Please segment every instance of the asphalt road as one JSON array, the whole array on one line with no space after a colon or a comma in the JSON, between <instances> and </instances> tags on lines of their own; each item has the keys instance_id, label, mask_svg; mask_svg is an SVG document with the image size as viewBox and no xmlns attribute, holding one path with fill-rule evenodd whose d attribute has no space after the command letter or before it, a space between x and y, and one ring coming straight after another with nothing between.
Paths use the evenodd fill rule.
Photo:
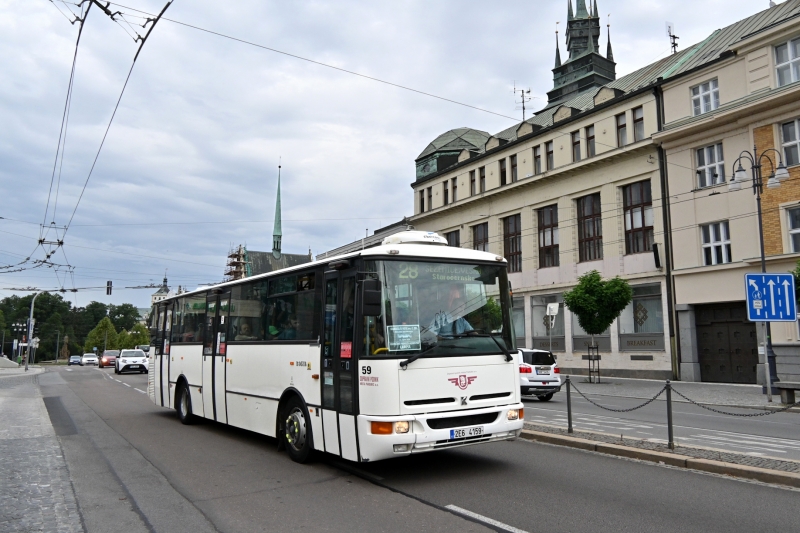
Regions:
<instances>
[{"instance_id":1,"label":"asphalt road","mask_svg":"<svg viewBox=\"0 0 800 533\"><path fill-rule=\"evenodd\" d=\"M520 440L432 453L398 460L348 466L322 456L310 465L297 465L279 452L273 439L208 422L183 427L172 412L152 405L145 393L146 375L115 375L112 370L73 367L39 375L39 382L62 445L87 531L153 532L362 531L410 531L645 532L722 532L796 529L797 491Z\"/></svg>"},{"instance_id":2,"label":"asphalt road","mask_svg":"<svg viewBox=\"0 0 800 533\"><path fill-rule=\"evenodd\" d=\"M738 417L718 414L687 403L673 401L673 416L674 438L677 443L686 445L721 449L737 453L791 460L800 460L800 413L776 413L754 417ZM668 437L666 401L659 399L640 409L625 413L610 412L595 406L573 392L572 396L573 428L607 433L662 442L666 442ZM543 402L533 399L525 399L525 418L528 422L567 427L567 409L566 394L563 389L548 402ZM627 409L642 404L645 400L632 398L594 395L586 395L601 406L617 409ZM763 410L716 407L724 411L746 414L768 413Z\"/></svg>"}]
</instances>

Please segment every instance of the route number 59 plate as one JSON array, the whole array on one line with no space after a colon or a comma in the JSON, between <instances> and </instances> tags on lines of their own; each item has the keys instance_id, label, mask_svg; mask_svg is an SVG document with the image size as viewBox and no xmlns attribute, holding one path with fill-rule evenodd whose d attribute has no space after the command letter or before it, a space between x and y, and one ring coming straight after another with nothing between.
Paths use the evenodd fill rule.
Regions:
<instances>
[{"instance_id":1,"label":"route number 59 plate","mask_svg":"<svg viewBox=\"0 0 800 533\"><path fill-rule=\"evenodd\" d=\"M450 439L478 436L484 435L484 428L481 426L478 427L475 427L459 429L451 429L450 434Z\"/></svg>"}]
</instances>

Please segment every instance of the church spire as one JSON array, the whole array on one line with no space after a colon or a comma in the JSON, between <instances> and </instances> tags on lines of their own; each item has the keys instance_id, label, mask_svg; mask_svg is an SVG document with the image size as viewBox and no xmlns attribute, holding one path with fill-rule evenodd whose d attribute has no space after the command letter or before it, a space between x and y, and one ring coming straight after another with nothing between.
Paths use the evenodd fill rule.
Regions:
<instances>
[{"instance_id":1,"label":"church spire","mask_svg":"<svg viewBox=\"0 0 800 533\"><path fill-rule=\"evenodd\" d=\"M558 31L556 31L556 49L555 68L556 68L560 67L562 63L561 62L559 45L558 40Z\"/></svg>"},{"instance_id":2,"label":"church spire","mask_svg":"<svg viewBox=\"0 0 800 533\"><path fill-rule=\"evenodd\" d=\"M575 17L580 19L583 18L588 18L589 14L587 10L585 0L577 0L576 10Z\"/></svg>"},{"instance_id":3,"label":"church spire","mask_svg":"<svg viewBox=\"0 0 800 533\"><path fill-rule=\"evenodd\" d=\"M594 0L593 17L597 18L601 18L600 17L597 4L597 0Z\"/></svg>"},{"instance_id":4,"label":"church spire","mask_svg":"<svg viewBox=\"0 0 800 533\"><path fill-rule=\"evenodd\" d=\"M613 55L611 42L610 37L610 24L607 25L608 31L608 35L607 52L606 57L609 61L613 61Z\"/></svg>"},{"instance_id":5,"label":"church spire","mask_svg":"<svg viewBox=\"0 0 800 533\"><path fill-rule=\"evenodd\" d=\"M568 20L572 20L574 18L572 4L572 0L568 0Z\"/></svg>"},{"instance_id":6,"label":"church spire","mask_svg":"<svg viewBox=\"0 0 800 533\"><path fill-rule=\"evenodd\" d=\"M273 247L272 254L277 260L281 255L281 240L282 236L281 219L281 206L280 183L280 177L281 165L279 165L278 183L277 192L275 214L273 236Z\"/></svg>"}]
</instances>

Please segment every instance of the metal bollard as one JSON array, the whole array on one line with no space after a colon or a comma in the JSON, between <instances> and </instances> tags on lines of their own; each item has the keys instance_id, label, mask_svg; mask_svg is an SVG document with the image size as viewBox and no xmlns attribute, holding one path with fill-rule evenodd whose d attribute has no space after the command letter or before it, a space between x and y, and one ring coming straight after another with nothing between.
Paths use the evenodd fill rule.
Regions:
<instances>
[{"instance_id":1,"label":"metal bollard","mask_svg":"<svg viewBox=\"0 0 800 533\"><path fill-rule=\"evenodd\" d=\"M571 384L569 374L566 377L566 394L567 400L568 422L568 433L573 433L572 417L571 402Z\"/></svg>"},{"instance_id":2,"label":"metal bollard","mask_svg":"<svg viewBox=\"0 0 800 533\"><path fill-rule=\"evenodd\" d=\"M666 392L667 412L668 434L668 447L673 450L675 449L673 429L672 404L672 400L671 396L672 388L671 384L668 379L666 382Z\"/></svg>"}]
</instances>

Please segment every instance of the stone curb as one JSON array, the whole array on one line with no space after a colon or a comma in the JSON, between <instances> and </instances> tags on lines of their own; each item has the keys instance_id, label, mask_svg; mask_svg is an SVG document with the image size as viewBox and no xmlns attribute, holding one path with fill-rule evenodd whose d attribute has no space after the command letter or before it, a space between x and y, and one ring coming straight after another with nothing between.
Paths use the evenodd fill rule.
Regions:
<instances>
[{"instance_id":1,"label":"stone curb","mask_svg":"<svg viewBox=\"0 0 800 533\"><path fill-rule=\"evenodd\" d=\"M0 371L0 379L5 378L13 377L28 376L40 374L45 372L45 369L40 367L34 367L30 366L28 372L21 369L10 369L14 372L6 372Z\"/></svg>"},{"instance_id":2,"label":"stone curb","mask_svg":"<svg viewBox=\"0 0 800 533\"><path fill-rule=\"evenodd\" d=\"M527 430L522 430L520 438L533 441L597 452L615 456L666 464L672 466L697 470L706 472L754 480L767 483L784 485L800 489L800 474L793 473L703 459L699 459L685 456L630 447L593 441L576 437L570 437Z\"/></svg>"}]
</instances>

